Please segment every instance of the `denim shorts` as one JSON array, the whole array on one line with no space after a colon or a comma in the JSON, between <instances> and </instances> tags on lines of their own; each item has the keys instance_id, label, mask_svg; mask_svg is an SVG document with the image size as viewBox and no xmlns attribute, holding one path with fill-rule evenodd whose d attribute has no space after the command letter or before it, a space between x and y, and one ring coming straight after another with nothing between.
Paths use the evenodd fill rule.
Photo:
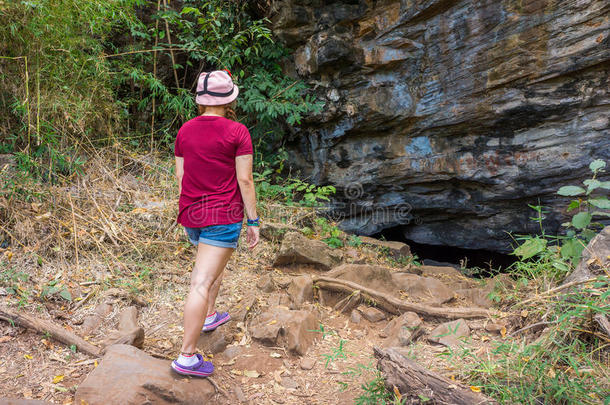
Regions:
<instances>
[{"instance_id":1,"label":"denim shorts","mask_svg":"<svg viewBox=\"0 0 610 405\"><path fill-rule=\"evenodd\" d=\"M199 228L193 228L185 227L186 232L191 243L196 246L200 243L203 243L208 245L226 248L237 248L238 242L242 227L242 221L233 224L223 225L216 225Z\"/></svg>"}]
</instances>

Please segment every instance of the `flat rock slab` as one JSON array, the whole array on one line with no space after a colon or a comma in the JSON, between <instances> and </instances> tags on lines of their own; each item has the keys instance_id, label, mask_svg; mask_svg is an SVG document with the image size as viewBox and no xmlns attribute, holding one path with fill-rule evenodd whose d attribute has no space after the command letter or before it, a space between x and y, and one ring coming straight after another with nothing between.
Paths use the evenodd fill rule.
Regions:
<instances>
[{"instance_id":1,"label":"flat rock slab","mask_svg":"<svg viewBox=\"0 0 610 405\"><path fill-rule=\"evenodd\" d=\"M397 290L395 283L392 277L392 273L390 269L386 267L364 264L346 264L333 268L329 273L328 271L327 276L344 280L350 281L369 288L386 293L395 294Z\"/></svg>"},{"instance_id":2,"label":"flat rock slab","mask_svg":"<svg viewBox=\"0 0 610 405\"><path fill-rule=\"evenodd\" d=\"M402 242L396 241L384 241L369 237L364 236L360 236L360 239L363 244L386 250L390 255L396 259L405 258L411 256L410 247L406 244Z\"/></svg>"},{"instance_id":3,"label":"flat rock slab","mask_svg":"<svg viewBox=\"0 0 610 405\"><path fill-rule=\"evenodd\" d=\"M436 278L430 277L424 277L408 273L396 273L392 275L395 288L405 291L410 299L418 301L422 301L432 305L440 305L452 300L456 293L444 283Z\"/></svg>"},{"instance_id":4,"label":"flat rock slab","mask_svg":"<svg viewBox=\"0 0 610 405\"><path fill-rule=\"evenodd\" d=\"M0 398L0 405L50 405L53 403L44 401L39 400L25 399L16 399L4 398Z\"/></svg>"},{"instance_id":5,"label":"flat rock slab","mask_svg":"<svg viewBox=\"0 0 610 405\"><path fill-rule=\"evenodd\" d=\"M132 346L126 345L113 345L108 348L100 365L91 372L83 383L79 385L75 398L75 404L101 405L114 404L133 405L156 404L197 404L212 403L212 399L215 394L215 390L211 383L205 379L194 379L179 376L170 369L170 361L157 359Z\"/></svg>"},{"instance_id":6,"label":"flat rock slab","mask_svg":"<svg viewBox=\"0 0 610 405\"><path fill-rule=\"evenodd\" d=\"M331 248L323 242L318 240L312 240L297 232L288 232L283 239L279 252L274 261L274 266L297 264L308 264L313 265L323 270L328 270L340 263L342 259L342 255L340 251Z\"/></svg>"}]
</instances>

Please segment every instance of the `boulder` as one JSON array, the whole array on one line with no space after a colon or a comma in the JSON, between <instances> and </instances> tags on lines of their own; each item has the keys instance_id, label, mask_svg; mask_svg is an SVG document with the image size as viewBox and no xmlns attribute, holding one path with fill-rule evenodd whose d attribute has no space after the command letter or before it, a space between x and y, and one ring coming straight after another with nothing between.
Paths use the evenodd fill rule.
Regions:
<instances>
[{"instance_id":1,"label":"boulder","mask_svg":"<svg viewBox=\"0 0 610 405\"><path fill-rule=\"evenodd\" d=\"M231 360L237 357L242 354L244 350L243 346L236 345L233 345L226 347L222 354L226 359Z\"/></svg>"},{"instance_id":2,"label":"boulder","mask_svg":"<svg viewBox=\"0 0 610 405\"><path fill-rule=\"evenodd\" d=\"M422 320L415 312L407 312L393 319L387 325L380 333L380 337L385 338L383 345L385 347L396 347L409 345L422 331Z\"/></svg>"},{"instance_id":3,"label":"boulder","mask_svg":"<svg viewBox=\"0 0 610 405\"><path fill-rule=\"evenodd\" d=\"M227 348L228 344L232 342L232 336L225 333L226 329L220 328L210 332L206 332L201 334L198 340L197 347L201 352L215 354L223 352Z\"/></svg>"},{"instance_id":4,"label":"boulder","mask_svg":"<svg viewBox=\"0 0 610 405\"><path fill-rule=\"evenodd\" d=\"M350 317L350 321L355 324L359 324L361 322L362 318L362 316L360 312L355 309L351 311Z\"/></svg>"},{"instance_id":5,"label":"boulder","mask_svg":"<svg viewBox=\"0 0 610 405\"><path fill-rule=\"evenodd\" d=\"M316 330L318 326L316 318L312 312L303 310L292 310L282 307L275 307L261 314L253 320L250 327L251 338L261 341L264 345L285 347L289 351L295 354L304 355L308 349L317 337Z\"/></svg>"},{"instance_id":6,"label":"boulder","mask_svg":"<svg viewBox=\"0 0 610 405\"><path fill-rule=\"evenodd\" d=\"M126 345L115 345L109 347L101 363L87 377L78 387L74 402L78 404L100 405L113 404L138 405L151 404L194 404L211 403L215 392L213 385L205 379L193 379L180 376L170 369L170 361L157 359L132 346Z\"/></svg>"},{"instance_id":7,"label":"boulder","mask_svg":"<svg viewBox=\"0 0 610 405\"><path fill-rule=\"evenodd\" d=\"M466 289L459 289L455 290L456 294L466 299L476 306L478 307L487 308L492 307L493 303L489 297L490 292L488 289L474 288L470 288Z\"/></svg>"},{"instance_id":8,"label":"boulder","mask_svg":"<svg viewBox=\"0 0 610 405\"><path fill-rule=\"evenodd\" d=\"M429 333L428 338L430 342L441 344L450 347L456 347L461 345L466 337L470 336L470 328L464 319L458 319L453 321L444 323L438 326Z\"/></svg>"},{"instance_id":9,"label":"boulder","mask_svg":"<svg viewBox=\"0 0 610 405\"><path fill-rule=\"evenodd\" d=\"M340 1L272 0L271 5L274 34L294 51L294 63L287 63L286 71L296 71L325 105L323 111L304 118L292 131L286 145L291 166L315 184L336 186L329 216L343 218L342 229L368 236L389 228L416 243L509 252L512 240L506 231L516 234L529 234L538 231L526 204L541 200L548 209L545 230L551 235L559 232L564 221L567 199L555 193L564 184L579 184L590 175L588 165L595 157L610 161L607 111L610 37L607 33L607 0L516 1L434 0Z\"/></svg>"},{"instance_id":10,"label":"boulder","mask_svg":"<svg viewBox=\"0 0 610 405\"><path fill-rule=\"evenodd\" d=\"M487 332L501 335L503 330L505 335L506 331L506 324L503 322L487 322L484 327Z\"/></svg>"},{"instance_id":11,"label":"boulder","mask_svg":"<svg viewBox=\"0 0 610 405\"><path fill-rule=\"evenodd\" d=\"M423 301L431 305L440 305L450 301L454 298L455 292L449 288L446 284L435 278L418 276L413 274L405 273L396 273L392 275L396 288L404 291L408 294L408 298L412 300Z\"/></svg>"},{"instance_id":12,"label":"boulder","mask_svg":"<svg viewBox=\"0 0 610 405\"><path fill-rule=\"evenodd\" d=\"M261 276L256 285L262 292L269 293L273 292L275 289L275 283L271 274L268 273L262 276Z\"/></svg>"},{"instance_id":13,"label":"boulder","mask_svg":"<svg viewBox=\"0 0 610 405\"><path fill-rule=\"evenodd\" d=\"M603 273L603 269L610 267L610 226L606 226L603 230L590 241L583 251L580 261L574 271L565 278L564 283L584 281L595 276Z\"/></svg>"},{"instance_id":14,"label":"boulder","mask_svg":"<svg viewBox=\"0 0 610 405\"><path fill-rule=\"evenodd\" d=\"M131 306L124 309L119 316L118 329L117 331L112 331L104 341L105 346L109 346L121 344L125 344L132 345L139 348L142 348L145 340L145 333L143 328L138 325L138 310L136 306Z\"/></svg>"},{"instance_id":15,"label":"boulder","mask_svg":"<svg viewBox=\"0 0 610 405\"><path fill-rule=\"evenodd\" d=\"M288 293L290 297L294 309L298 309L306 302L313 302L313 281L311 276L307 275L303 275L293 278L288 288Z\"/></svg>"},{"instance_id":16,"label":"boulder","mask_svg":"<svg viewBox=\"0 0 610 405\"><path fill-rule=\"evenodd\" d=\"M410 247L406 244L402 242L396 241L384 241L369 237L365 236L359 236L363 244L375 247L387 251L389 255L395 259L405 258L411 256L411 252Z\"/></svg>"},{"instance_id":17,"label":"boulder","mask_svg":"<svg viewBox=\"0 0 610 405\"><path fill-rule=\"evenodd\" d=\"M103 321L112 311L112 305L105 303L101 303L96 306L93 313L89 315L85 318L81 327L82 334L89 335L96 330Z\"/></svg>"},{"instance_id":18,"label":"boulder","mask_svg":"<svg viewBox=\"0 0 610 405\"><path fill-rule=\"evenodd\" d=\"M373 307L363 306L359 306L357 309L362 315L368 321L373 323L382 321L382 320L386 319L386 314L382 311L378 309Z\"/></svg>"},{"instance_id":19,"label":"boulder","mask_svg":"<svg viewBox=\"0 0 610 405\"><path fill-rule=\"evenodd\" d=\"M311 264L323 270L328 270L341 262L342 258L341 252L335 249L331 249L328 245L321 241L310 239L297 232L288 232L283 239L280 249L274 261L274 266L288 265L293 264Z\"/></svg>"},{"instance_id":20,"label":"boulder","mask_svg":"<svg viewBox=\"0 0 610 405\"><path fill-rule=\"evenodd\" d=\"M350 281L372 289L392 294L396 292L396 287L392 278L392 274L390 269L385 267L365 264L345 264L332 269L326 276Z\"/></svg>"},{"instance_id":21,"label":"boulder","mask_svg":"<svg viewBox=\"0 0 610 405\"><path fill-rule=\"evenodd\" d=\"M302 358L299 364L301 369L304 370L312 370L314 367L316 363L316 360L313 358L306 357Z\"/></svg>"},{"instance_id":22,"label":"boulder","mask_svg":"<svg viewBox=\"0 0 610 405\"><path fill-rule=\"evenodd\" d=\"M261 222L260 232L261 236L271 241L277 242L278 241L282 241L286 233L291 232L299 232L298 228L294 226L281 223L273 222Z\"/></svg>"}]
</instances>

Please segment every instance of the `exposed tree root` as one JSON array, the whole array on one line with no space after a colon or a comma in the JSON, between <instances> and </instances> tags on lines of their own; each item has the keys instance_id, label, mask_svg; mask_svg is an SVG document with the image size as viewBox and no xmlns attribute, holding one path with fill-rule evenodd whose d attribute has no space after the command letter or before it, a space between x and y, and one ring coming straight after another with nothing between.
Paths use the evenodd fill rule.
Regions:
<instances>
[{"instance_id":1,"label":"exposed tree root","mask_svg":"<svg viewBox=\"0 0 610 405\"><path fill-rule=\"evenodd\" d=\"M493 314L488 310L481 308L470 308L434 307L426 305L405 302L389 295L363 286L350 281L328 277L320 276L315 276L314 281L318 287L326 290L351 294L358 292L364 298L375 302L379 308L381 308L390 313L399 315L404 312L410 311L415 312L427 318L442 318L453 319L482 318L489 317Z\"/></svg>"}]
</instances>

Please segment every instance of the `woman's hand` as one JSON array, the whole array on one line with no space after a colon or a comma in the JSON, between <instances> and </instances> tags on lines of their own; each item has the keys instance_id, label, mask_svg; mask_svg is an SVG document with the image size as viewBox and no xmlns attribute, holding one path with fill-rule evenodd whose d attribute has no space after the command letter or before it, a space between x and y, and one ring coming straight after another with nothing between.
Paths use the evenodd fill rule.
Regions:
<instances>
[{"instance_id":1,"label":"woman's hand","mask_svg":"<svg viewBox=\"0 0 610 405\"><path fill-rule=\"evenodd\" d=\"M253 249L259 243L260 235L260 228L257 226L247 226L247 240L249 249Z\"/></svg>"}]
</instances>

